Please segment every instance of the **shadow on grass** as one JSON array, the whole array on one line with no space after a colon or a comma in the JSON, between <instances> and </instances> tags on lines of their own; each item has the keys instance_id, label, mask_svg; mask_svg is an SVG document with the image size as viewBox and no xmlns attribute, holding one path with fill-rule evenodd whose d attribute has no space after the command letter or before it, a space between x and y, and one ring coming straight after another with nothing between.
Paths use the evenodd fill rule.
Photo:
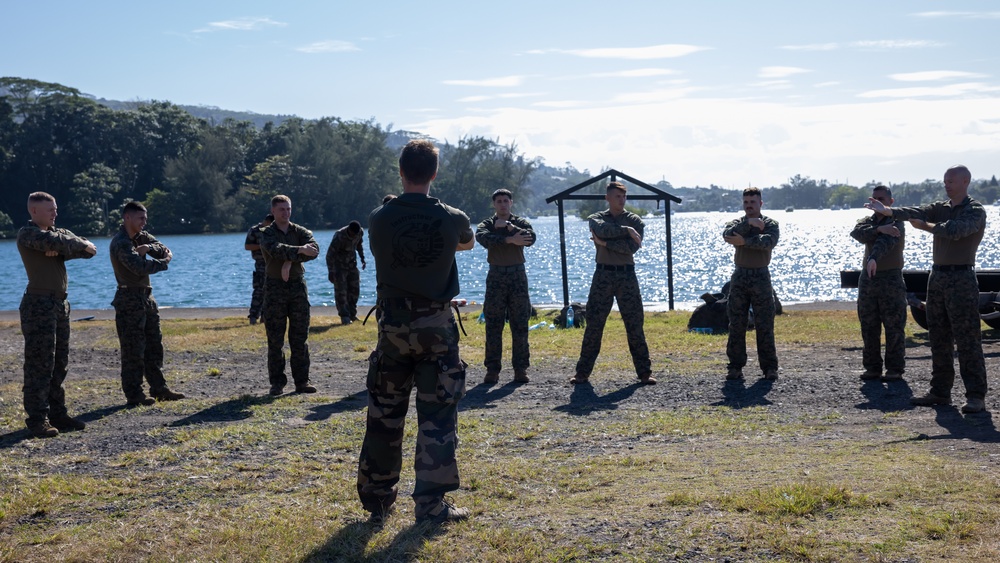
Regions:
<instances>
[{"instance_id":1,"label":"shadow on grass","mask_svg":"<svg viewBox=\"0 0 1000 563\"><path fill-rule=\"evenodd\" d=\"M914 409L909 400L914 396L912 390L906 380L896 380L884 382L875 379L863 381L860 390L867 400L866 402L857 404L854 408L880 410L884 412L896 412Z\"/></svg>"},{"instance_id":2,"label":"shadow on grass","mask_svg":"<svg viewBox=\"0 0 1000 563\"><path fill-rule=\"evenodd\" d=\"M737 409L759 406L771 405L773 403L765 397L773 388L774 381L761 378L747 388L744 379L726 380L722 388L723 400L711 404L711 406L726 406Z\"/></svg>"},{"instance_id":3,"label":"shadow on grass","mask_svg":"<svg viewBox=\"0 0 1000 563\"><path fill-rule=\"evenodd\" d=\"M367 547L372 536L381 530L380 526L364 521L358 521L345 526L336 534L328 539L324 544L302 558L302 563L315 563L335 561L340 562L381 562L385 561L398 562L418 561L420 550L426 542L443 533L446 527L427 524L415 524L399 531L391 543L380 549L368 552Z\"/></svg>"},{"instance_id":4,"label":"shadow on grass","mask_svg":"<svg viewBox=\"0 0 1000 563\"><path fill-rule=\"evenodd\" d=\"M1000 435L995 426L991 413L987 411L971 414L962 414L958 408L953 405L943 405L932 407L923 407L936 409L935 421L948 433L934 436L923 434L897 442L911 442L937 440L959 440L966 439L974 442L985 443L1000 443Z\"/></svg>"},{"instance_id":5,"label":"shadow on grass","mask_svg":"<svg viewBox=\"0 0 1000 563\"><path fill-rule=\"evenodd\" d=\"M309 334L321 334L326 332L330 330L335 330L343 328L346 328L351 325L345 325L338 322L330 324L321 326L313 325L309 326Z\"/></svg>"},{"instance_id":6,"label":"shadow on grass","mask_svg":"<svg viewBox=\"0 0 1000 563\"><path fill-rule=\"evenodd\" d=\"M84 413L75 417L79 420L88 424L120 411L130 408L123 404L105 407ZM32 437L26 428L20 430L8 433L0 436L0 449L10 447Z\"/></svg>"},{"instance_id":7,"label":"shadow on grass","mask_svg":"<svg viewBox=\"0 0 1000 563\"><path fill-rule=\"evenodd\" d=\"M215 405L191 415L170 423L169 426L174 427L211 422L232 422L246 419L252 417L251 406L269 404L275 401L277 397L245 395Z\"/></svg>"},{"instance_id":8,"label":"shadow on grass","mask_svg":"<svg viewBox=\"0 0 1000 563\"><path fill-rule=\"evenodd\" d=\"M598 397L591 383L575 384L568 404L557 406L554 410L574 415L580 415L584 416L597 411L618 409L618 403L631 397L639 387L644 387L643 383L637 382L616 391Z\"/></svg>"},{"instance_id":9,"label":"shadow on grass","mask_svg":"<svg viewBox=\"0 0 1000 563\"><path fill-rule=\"evenodd\" d=\"M333 415L355 410L359 410L367 406L367 390L363 390L351 395L344 397L333 403L326 405L315 406L310 408L312 412L303 418L308 421L319 421L328 419Z\"/></svg>"},{"instance_id":10,"label":"shadow on grass","mask_svg":"<svg viewBox=\"0 0 1000 563\"><path fill-rule=\"evenodd\" d=\"M514 390L523 385L512 381L496 388L491 384L480 383L480 384L467 391L466 395L462 398L460 405L460 410L471 410L489 408L495 408L495 405L491 404L500 400L510 395Z\"/></svg>"}]
</instances>

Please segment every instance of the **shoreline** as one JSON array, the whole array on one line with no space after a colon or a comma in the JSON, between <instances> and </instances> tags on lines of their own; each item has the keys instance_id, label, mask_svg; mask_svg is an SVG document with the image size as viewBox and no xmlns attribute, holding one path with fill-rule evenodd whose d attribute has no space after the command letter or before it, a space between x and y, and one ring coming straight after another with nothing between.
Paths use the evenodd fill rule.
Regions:
<instances>
[{"instance_id":1,"label":"shoreline","mask_svg":"<svg viewBox=\"0 0 1000 563\"><path fill-rule=\"evenodd\" d=\"M161 319L214 319L232 317L247 317L247 308L229 308L197 307L185 308L163 307L159 309ZM856 301L817 301L815 302L801 302L782 304L785 311L832 311L855 310ZM106 309L73 309L70 315L71 321L94 320L114 320L114 308ZM338 317L335 306L312 306L311 315L317 317ZM1 310L0 321L20 321L19 310ZM666 304L645 305L645 312L667 312ZM372 307L358 305L358 317L363 320ZM481 310L481 304L459 307L463 313ZM559 308L559 304L542 304L535 307L542 309Z\"/></svg>"}]
</instances>

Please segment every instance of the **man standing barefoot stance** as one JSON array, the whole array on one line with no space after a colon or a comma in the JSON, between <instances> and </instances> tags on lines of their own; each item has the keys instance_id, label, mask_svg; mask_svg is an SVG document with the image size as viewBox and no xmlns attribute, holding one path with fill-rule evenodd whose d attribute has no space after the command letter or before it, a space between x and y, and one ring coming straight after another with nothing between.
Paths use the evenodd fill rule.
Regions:
<instances>
[{"instance_id":1,"label":"man standing barefoot stance","mask_svg":"<svg viewBox=\"0 0 1000 563\"><path fill-rule=\"evenodd\" d=\"M17 246L28 277L28 284L20 305L21 328L25 342L23 400L27 428L34 438L53 437L62 432L85 429L85 424L68 415L63 384L68 372L70 325L69 317L70 307L67 297L68 282L65 261L78 258L90 258L98 252L95 245L65 229L56 228L57 206L55 198L46 192L35 192L29 195L27 207L31 221L18 231Z\"/></svg>"},{"instance_id":2,"label":"man standing barefoot stance","mask_svg":"<svg viewBox=\"0 0 1000 563\"><path fill-rule=\"evenodd\" d=\"M416 387L417 434L414 460L415 478L413 494L417 522L441 523L468 518L469 510L453 506L443 495L460 487L456 455L458 404L465 392L466 364L460 359L457 326L450 308L450 300L460 291L455 250L468 250L475 244L468 215L427 195L438 168L438 150L427 140L414 140L405 146L398 162L404 193L375 209L369 217L369 239L375 262L381 314L377 347L370 356L367 386L369 398L366 432L359 460L357 487L363 508L371 514L371 522L380 524L391 511L397 495L401 469L404 425L411 392Z\"/></svg>"}]
</instances>

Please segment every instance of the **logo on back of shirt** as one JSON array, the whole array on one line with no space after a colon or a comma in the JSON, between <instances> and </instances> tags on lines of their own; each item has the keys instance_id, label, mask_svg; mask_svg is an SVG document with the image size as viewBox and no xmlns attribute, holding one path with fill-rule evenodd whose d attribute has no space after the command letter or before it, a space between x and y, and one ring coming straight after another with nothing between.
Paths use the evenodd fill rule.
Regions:
<instances>
[{"instance_id":1,"label":"logo on back of shirt","mask_svg":"<svg viewBox=\"0 0 1000 563\"><path fill-rule=\"evenodd\" d=\"M444 239L441 233L442 220L438 219L428 223L411 223L404 226L395 231L393 239L393 261L392 268L423 268L435 262L441 257L444 247Z\"/></svg>"}]
</instances>

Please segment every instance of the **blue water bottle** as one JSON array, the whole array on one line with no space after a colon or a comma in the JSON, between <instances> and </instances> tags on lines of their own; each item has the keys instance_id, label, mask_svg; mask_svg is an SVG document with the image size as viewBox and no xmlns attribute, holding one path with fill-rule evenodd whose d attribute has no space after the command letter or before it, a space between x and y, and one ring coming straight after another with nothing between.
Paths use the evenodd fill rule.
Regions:
<instances>
[{"instance_id":1,"label":"blue water bottle","mask_svg":"<svg viewBox=\"0 0 1000 563\"><path fill-rule=\"evenodd\" d=\"M569 306L566 311L566 320L565 324L566 328L575 327L574 314L574 308L571 306Z\"/></svg>"}]
</instances>

